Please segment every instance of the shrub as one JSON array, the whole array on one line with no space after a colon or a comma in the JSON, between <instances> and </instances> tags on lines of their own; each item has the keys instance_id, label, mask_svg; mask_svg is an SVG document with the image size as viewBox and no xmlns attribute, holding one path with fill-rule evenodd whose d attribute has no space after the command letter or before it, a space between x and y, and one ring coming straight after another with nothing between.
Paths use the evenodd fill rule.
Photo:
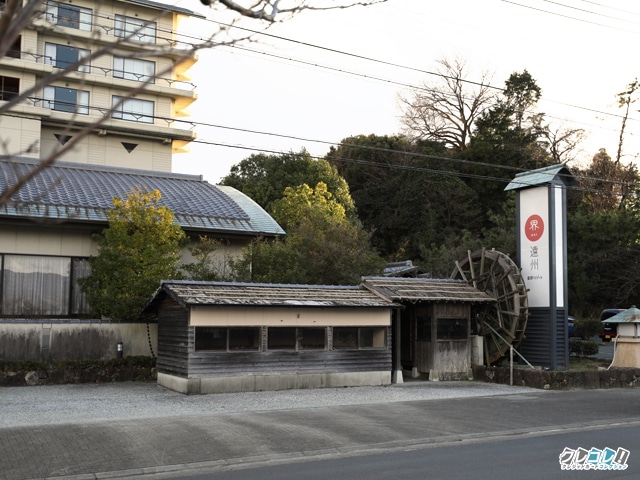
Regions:
<instances>
[{"instance_id":1,"label":"shrub","mask_svg":"<svg viewBox=\"0 0 640 480\"><path fill-rule=\"evenodd\" d=\"M602 322L598 319L589 318L587 319L576 320L574 324L574 335L583 339L587 340L598 334L602 329Z\"/></svg>"},{"instance_id":2,"label":"shrub","mask_svg":"<svg viewBox=\"0 0 640 480\"><path fill-rule=\"evenodd\" d=\"M579 357L582 357L594 355L599 352L599 348L598 343L590 340L569 340L569 351L570 355L574 354Z\"/></svg>"}]
</instances>

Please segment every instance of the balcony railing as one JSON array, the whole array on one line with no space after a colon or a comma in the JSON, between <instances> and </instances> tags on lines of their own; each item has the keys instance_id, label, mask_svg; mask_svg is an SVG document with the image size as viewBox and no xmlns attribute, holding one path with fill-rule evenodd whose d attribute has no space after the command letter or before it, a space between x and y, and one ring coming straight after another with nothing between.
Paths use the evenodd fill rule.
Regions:
<instances>
[{"instance_id":1,"label":"balcony railing","mask_svg":"<svg viewBox=\"0 0 640 480\"><path fill-rule=\"evenodd\" d=\"M38 18L42 21L80 31L105 34L120 42L124 41L134 43L140 48L151 45L181 50L186 53L193 49L194 45L201 42L196 39L172 30L166 30L158 26L156 19L144 20L137 17L130 19L133 26L128 24L127 28L122 28L128 22L118 23L112 14L101 14L100 2L94 2L99 8L91 9L85 9L68 4L51 1L46 1L43 5ZM57 12L54 16L48 12L50 6L57 8ZM154 25L154 35L150 35L147 25ZM81 15L80 11L90 14ZM141 28L135 28L139 22ZM157 8L159 15L162 9Z\"/></svg>"},{"instance_id":2,"label":"balcony railing","mask_svg":"<svg viewBox=\"0 0 640 480\"><path fill-rule=\"evenodd\" d=\"M75 113L77 119L80 121L84 118L91 117L91 121L95 121L95 116L102 116L106 120L113 119L143 125L152 125L170 128L193 131L196 125L194 122L167 117L163 117L134 111L129 111L118 108L103 107L84 105L76 105L66 104L66 109L57 111L67 113L80 108L88 113L84 114ZM52 104L56 104L63 105L64 101L47 99L40 97L29 97L24 100L30 103L31 106L36 107L50 109ZM114 113L121 114L126 114L127 119L116 118L112 116ZM145 120L151 118L151 122Z\"/></svg>"},{"instance_id":3,"label":"balcony railing","mask_svg":"<svg viewBox=\"0 0 640 480\"><path fill-rule=\"evenodd\" d=\"M101 73L105 77L109 77L121 79L123 77L117 77L113 75L114 71L135 77L141 82L147 79L150 75L140 74L120 69L116 70L112 68L101 67L83 63L82 66L88 66L88 71L78 72L79 73L89 73L97 76L96 71ZM187 91L195 91L196 86L193 82L182 81L167 77L154 76L154 81L150 82L156 85L162 86L166 86ZM52 59L46 55L23 51L19 51L19 57L13 57L27 60L31 60L39 64L46 64L50 65L54 68L65 68L63 67L56 67Z\"/></svg>"}]
</instances>

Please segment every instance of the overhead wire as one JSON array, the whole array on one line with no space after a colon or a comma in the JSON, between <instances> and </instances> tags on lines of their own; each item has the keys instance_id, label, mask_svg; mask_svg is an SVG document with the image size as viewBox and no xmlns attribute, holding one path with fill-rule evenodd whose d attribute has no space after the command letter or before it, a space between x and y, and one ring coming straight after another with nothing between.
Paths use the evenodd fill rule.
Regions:
<instances>
[{"instance_id":1,"label":"overhead wire","mask_svg":"<svg viewBox=\"0 0 640 480\"><path fill-rule=\"evenodd\" d=\"M365 56L289 38L267 32L250 29L233 24L224 23L209 19L204 19L223 27L238 29L252 35L259 35L345 56L396 68L405 69L428 75L433 75L443 78L453 78L438 72L431 71ZM417 86L380 77L350 71L309 61L296 59L273 53L260 51L232 44L218 44L218 45L259 54L291 62L329 70L342 74L346 74L420 90L429 90L424 86ZM218 125L207 124L203 122L188 122L194 125L204 125L217 128L223 128L257 134L275 136L310 142L339 146L344 144L278 134ZM429 158L452 162L467 163L499 169L518 171L515 167L511 167L493 164L486 164L447 157L425 156ZM562 105L585 110L595 113L622 118L622 116L556 101ZM258 148L236 146L214 142L207 142L196 140L195 142L251 150L266 151ZM458 79L465 83L478 86L482 86L501 91L501 88L465 79ZM207 42L201 37L182 34L181 39L189 39L200 42ZM506 181L498 177L476 176L473 178L480 178L493 181ZM173 35L175 31L158 28L158 32L167 33ZM437 170L428 172L432 173L452 174L450 172ZM501 0L507 3L511 3L524 7L528 7L506 0ZM423 156L410 152L399 152L416 156ZM360 148L367 148L360 145L354 145ZM548 2L565 6L557 2ZM394 150L388 151L395 153L400 153ZM197 43L193 43L194 48ZM579 19L568 17L575 20Z\"/></svg>"},{"instance_id":2,"label":"overhead wire","mask_svg":"<svg viewBox=\"0 0 640 480\"><path fill-rule=\"evenodd\" d=\"M396 68L407 69L427 75L433 75L445 78L452 78L440 73L385 61L366 56L354 54L340 50L326 47L285 37L271 33L260 31L208 19L205 21L210 21L228 28L240 29L248 34L265 36L271 38L326 51ZM344 69L320 64L316 62L292 58L277 54L235 45L224 45L229 48L243 50L265 56L289 62L296 63L332 71L343 74L364 78L375 81L398 85L408 88L419 90L423 87L387 79L377 76L359 73ZM623 115L559 101L548 99L542 99L542 101L588 112L594 114L612 118L623 119ZM461 79L462 82L474 85L483 85L478 82ZM626 121L635 122L640 120L630 116ZM490 85L485 86L498 91L503 89ZM600 126L592 126L590 127L603 128ZM551 115L546 116L550 118L555 118ZM565 119L567 121L578 123L574 121ZM618 131L607 128L611 131Z\"/></svg>"}]
</instances>

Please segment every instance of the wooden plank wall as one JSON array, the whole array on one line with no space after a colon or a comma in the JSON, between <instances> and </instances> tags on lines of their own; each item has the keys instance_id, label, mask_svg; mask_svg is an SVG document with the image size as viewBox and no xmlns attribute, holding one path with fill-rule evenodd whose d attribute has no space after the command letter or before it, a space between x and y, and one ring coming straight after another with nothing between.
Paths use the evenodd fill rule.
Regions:
<instances>
[{"instance_id":1,"label":"wooden plank wall","mask_svg":"<svg viewBox=\"0 0 640 480\"><path fill-rule=\"evenodd\" d=\"M165 298L158 307L158 340L157 369L159 373L164 373L173 375L184 378L188 378L188 371L189 353L191 345L193 345L193 328L189 327L188 311L169 298Z\"/></svg>"},{"instance_id":2,"label":"wooden plank wall","mask_svg":"<svg viewBox=\"0 0 640 480\"><path fill-rule=\"evenodd\" d=\"M219 352L194 350L195 327L189 326L188 312L171 299L165 297L158 309L158 353L157 364L158 372L185 378L243 375L335 373L377 371L392 370L392 332L390 326L387 330L387 349L339 350L269 351Z\"/></svg>"},{"instance_id":3,"label":"wooden plank wall","mask_svg":"<svg viewBox=\"0 0 640 480\"><path fill-rule=\"evenodd\" d=\"M302 374L359 372L392 370L391 348L366 350L301 351L233 352L193 352L189 359L189 378L194 378L212 376L227 376L249 374Z\"/></svg>"}]
</instances>

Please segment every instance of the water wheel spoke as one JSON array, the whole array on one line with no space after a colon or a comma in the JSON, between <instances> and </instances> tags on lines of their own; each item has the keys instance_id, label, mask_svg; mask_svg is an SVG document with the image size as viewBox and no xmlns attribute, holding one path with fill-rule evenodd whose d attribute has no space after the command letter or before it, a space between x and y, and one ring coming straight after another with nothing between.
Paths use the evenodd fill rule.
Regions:
<instances>
[{"instance_id":1,"label":"water wheel spoke","mask_svg":"<svg viewBox=\"0 0 640 480\"><path fill-rule=\"evenodd\" d=\"M474 252L468 251L466 257L456 263L451 278L463 280L496 299L495 303L482 310L476 317L479 334L483 335L485 347L485 359L489 365L502 359L511 346L517 347L524 337L528 315L528 306L527 290L519 269L515 263L506 255L493 249L489 250L483 249Z\"/></svg>"},{"instance_id":2,"label":"water wheel spoke","mask_svg":"<svg viewBox=\"0 0 640 480\"><path fill-rule=\"evenodd\" d=\"M466 276L464 270L463 272L462 268L457 260L455 263L457 271L460 276L461 279L467 282L469 282L469 281ZM454 274L455 276L455 271Z\"/></svg>"}]
</instances>

